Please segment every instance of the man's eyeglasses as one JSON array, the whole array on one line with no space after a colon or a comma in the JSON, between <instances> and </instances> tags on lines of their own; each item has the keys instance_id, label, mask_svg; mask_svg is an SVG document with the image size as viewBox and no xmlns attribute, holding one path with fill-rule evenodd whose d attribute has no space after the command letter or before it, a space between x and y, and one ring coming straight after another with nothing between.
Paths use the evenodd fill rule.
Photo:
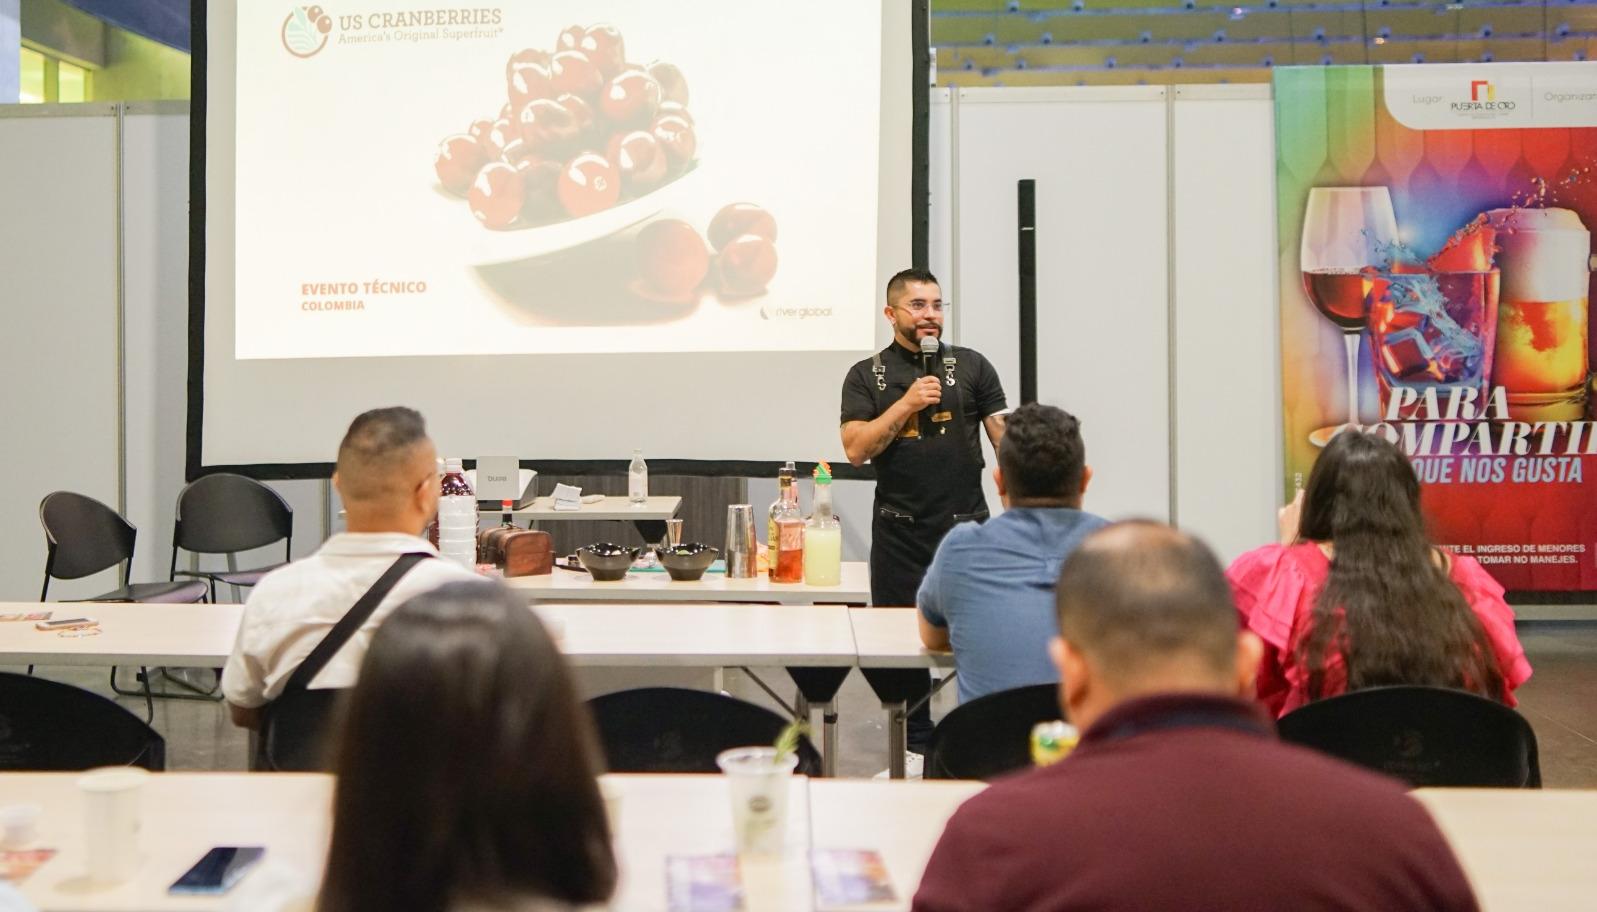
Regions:
<instances>
[{"instance_id":1,"label":"man's eyeglasses","mask_svg":"<svg viewBox=\"0 0 1597 912\"><path fill-rule=\"evenodd\" d=\"M951 307L951 302L936 301L932 302L917 301L907 304L899 304L894 306L916 316L920 316L930 312L941 314L946 308Z\"/></svg>"}]
</instances>

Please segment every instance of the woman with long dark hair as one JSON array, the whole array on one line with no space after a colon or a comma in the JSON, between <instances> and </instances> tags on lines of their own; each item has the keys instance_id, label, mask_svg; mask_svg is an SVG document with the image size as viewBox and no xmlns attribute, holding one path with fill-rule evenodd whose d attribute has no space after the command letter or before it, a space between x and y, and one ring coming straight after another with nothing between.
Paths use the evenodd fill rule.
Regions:
<instances>
[{"instance_id":1,"label":"woman with long dark hair","mask_svg":"<svg viewBox=\"0 0 1597 912\"><path fill-rule=\"evenodd\" d=\"M1278 717L1310 701L1368 687L1402 684L1462 688L1514 705L1513 691L1532 674L1514 630L1512 609L1503 600L1503 589L1473 559L1435 546L1427 536L1420 507L1420 486L1408 459L1397 446L1374 434L1343 432L1330 441L1316 463L1300 500L1282 511L1282 544L1265 546L1238 557L1227 572L1242 619L1266 644L1257 684L1259 698Z\"/></svg>"},{"instance_id":2,"label":"woman with long dark hair","mask_svg":"<svg viewBox=\"0 0 1597 912\"><path fill-rule=\"evenodd\" d=\"M336 793L330 852L316 908L321 912L359 912L556 909L607 901L616 887L617 869L598 781L599 753L589 718L578 701L571 673L547 631L525 603L500 586L483 581L447 584L398 607L372 637L335 746Z\"/></svg>"}]
</instances>

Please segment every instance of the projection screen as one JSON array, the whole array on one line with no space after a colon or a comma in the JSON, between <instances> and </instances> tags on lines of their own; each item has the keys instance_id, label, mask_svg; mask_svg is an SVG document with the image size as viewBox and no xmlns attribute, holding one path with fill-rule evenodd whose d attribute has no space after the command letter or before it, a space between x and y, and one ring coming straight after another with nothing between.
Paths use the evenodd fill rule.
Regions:
<instances>
[{"instance_id":1,"label":"projection screen","mask_svg":"<svg viewBox=\"0 0 1597 912\"><path fill-rule=\"evenodd\" d=\"M701 473L839 456L838 391L846 368L875 349L886 277L911 263L916 130L914 6L897 0L693 0L571 0L456 7L412 0L376 0L356 6L196 0L195 129L188 473L227 467L266 478L323 475L349 419L375 405L406 404L422 410L442 453L511 455L545 465L615 463L640 447L653 463Z\"/></svg>"}]
</instances>

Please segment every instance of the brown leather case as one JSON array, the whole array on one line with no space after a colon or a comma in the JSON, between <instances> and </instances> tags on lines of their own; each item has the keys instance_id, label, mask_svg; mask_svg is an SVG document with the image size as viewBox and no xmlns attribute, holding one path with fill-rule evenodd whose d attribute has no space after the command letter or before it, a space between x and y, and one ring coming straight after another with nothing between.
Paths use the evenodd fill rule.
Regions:
<instances>
[{"instance_id":1,"label":"brown leather case","mask_svg":"<svg viewBox=\"0 0 1597 912\"><path fill-rule=\"evenodd\" d=\"M504 536L499 544L503 561L502 566L506 578L536 575L547 575L552 572L554 556L551 537L548 532L539 530L517 530Z\"/></svg>"},{"instance_id":2,"label":"brown leather case","mask_svg":"<svg viewBox=\"0 0 1597 912\"><path fill-rule=\"evenodd\" d=\"M478 533L478 559L479 563L491 564L499 567L503 567L503 540L507 535L520 530L506 526L501 526Z\"/></svg>"}]
</instances>

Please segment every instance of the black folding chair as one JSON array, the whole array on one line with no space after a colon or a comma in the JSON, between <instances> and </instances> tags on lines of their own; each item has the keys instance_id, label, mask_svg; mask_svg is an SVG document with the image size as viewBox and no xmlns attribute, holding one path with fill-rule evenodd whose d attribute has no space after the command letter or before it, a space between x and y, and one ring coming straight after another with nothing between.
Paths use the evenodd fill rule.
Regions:
<instances>
[{"instance_id":1,"label":"black folding chair","mask_svg":"<svg viewBox=\"0 0 1597 912\"><path fill-rule=\"evenodd\" d=\"M1030 733L1036 723L1058 720L1062 717L1058 685L1050 683L1028 686L989 694L960 705L948 713L932 731L923 776L929 779L988 779L1031 766Z\"/></svg>"},{"instance_id":2,"label":"black folding chair","mask_svg":"<svg viewBox=\"0 0 1597 912\"><path fill-rule=\"evenodd\" d=\"M219 473L202 477L186 485L178 497L169 577L175 580L178 575L194 576L209 582L211 602L217 601L216 587L218 582L237 587L252 587L267 573L281 566L290 559L292 546L293 511L280 495L267 485L242 475ZM231 565L236 554L279 542L285 542L284 562L240 571ZM180 570L177 565L180 550L198 554L225 554L229 562L229 570Z\"/></svg>"},{"instance_id":3,"label":"black folding chair","mask_svg":"<svg viewBox=\"0 0 1597 912\"><path fill-rule=\"evenodd\" d=\"M201 581L134 583L129 581L137 531L133 525L108 506L92 498L72 492L58 491L45 496L40 505L40 520L47 538L47 554L44 579L40 600L47 600L51 579L80 579L119 565L121 585L116 589L82 601L157 603L195 603L207 600L207 586ZM153 701L147 669L141 666L139 675L147 705L148 718L153 718ZM142 691L121 689L116 682L117 668L111 668L111 687L121 695L138 695Z\"/></svg>"},{"instance_id":4,"label":"black folding chair","mask_svg":"<svg viewBox=\"0 0 1597 912\"><path fill-rule=\"evenodd\" d=\"M1277 723L1281 738L1403 780L1416 787L1433 786L1541 788L1537 740L1530 724L1520 714L1496 701L1466 691L1422 686L1391 686L1361 690L1310 703L1282 717Z\"/></svg>"},{"instance_id":5,"label":"black folding chair","mask_svg":"<svg viewBox=\"0 0 1597 912\"><path fill-rule=\"evenodd\" d=\"M112 700L68 684L24 675L0 672L0 770L71 771L103 766L133 765L157 772L165 769L165 739L135 715Z\"/></svg>"},{"instance_id":6,"label":"black folding chair","mask_svg":"<svg viewBox=\"0 0 1597 912\"><path fill-rule=\"evenodd\" d=\"M760 706L719 693L679 688L657 687L625 690L593 698L587 703L593 714L610 772L650 772L719 773L715 758L721 751L736 747L773 744L789 720ZM821 770L820 755L807 737L801 737L796 753L798 757L797 773L814 776Z\"/></svg>"}]
</instances>

